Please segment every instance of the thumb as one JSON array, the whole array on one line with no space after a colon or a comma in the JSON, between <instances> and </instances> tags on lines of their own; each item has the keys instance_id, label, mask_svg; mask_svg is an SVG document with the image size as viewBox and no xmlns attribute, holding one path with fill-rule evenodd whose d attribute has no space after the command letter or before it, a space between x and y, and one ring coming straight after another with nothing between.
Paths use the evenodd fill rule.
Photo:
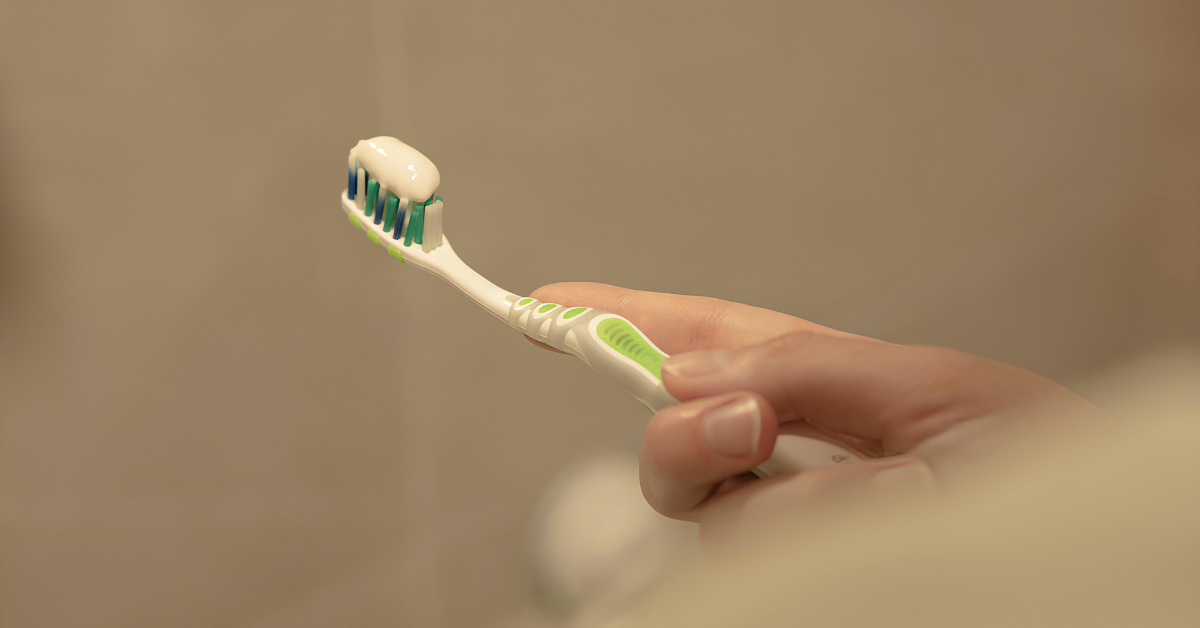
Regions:
<instances>
[{"instance_id":1,"label":"thumb","mask_svg":"<svg viewBox=\"0 0 1200 628\"><path fill-rule=\"evenodd\" d=\"M675 356L661 363L664 384L680 402L739 390L759 393L772 405L780 423L805 419L833 432L881 443L886 452L903 452L956 423L1012 404L1016 398L1053 387L1053 383L1020 369L967 354L944 349L897 345L858 336L824 334L817 331L801 330L737 350L696 351Z\"/></svg>"}]
</instances>

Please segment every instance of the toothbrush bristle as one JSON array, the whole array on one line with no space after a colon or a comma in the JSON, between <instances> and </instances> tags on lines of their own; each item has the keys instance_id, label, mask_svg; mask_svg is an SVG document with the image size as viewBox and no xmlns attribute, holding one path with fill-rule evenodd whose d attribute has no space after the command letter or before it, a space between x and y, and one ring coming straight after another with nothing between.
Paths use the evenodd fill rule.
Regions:
<instances>
[{"instance_id":1,"label":"toothbrush bristle","mask_svg":"<svg viewBox=\"0 0 1200 628\"><path fill-rule=\"evenodd\" d=\"M436 190L439 176L435 166L412 148L393 138L376 138L364 140L350 152L347 173L347 188L345 198L351 206L363 212L356 218L351 216L355 225L364 228L374 240L384 240L388 234L394 244L386 248L399 254L400 247L420 246L426 254L443 245L443 199L428 190ZM369 163L381 177L375 178L367 168ZM415 200L406 196L415 190L421 195ZM411 183L418 179L418 173L422 178L419 183ZM402 160L408 166L398 166Z\"/></svg>"},{"instance_id":2,"label":"toothbrush bristle","mask_svg":"<svg viewBox=\"0 0 1200 628\"><path fill-rule=\"evenodd\" d=\"M409 247L413 243L414 237L420 229L420 220L421 204L416 202L410 201L411 209L410 207L407 227L404 236L404 245Z\"/></svg>"},{"instance_id":3,"label":"toothbrush bristle","mask_svg":"<svg viewBox=\"0 0 1200 628\"><path fill-rule=\"evenodd\" d=\"M442 245L442 217L443 203L441 197L435 197L433 201L425 206L423 218L423 249L427 252Z\"/></svg>"},{"instance_id":4,"label":"toothbrush bristle","mask_svg":"<svg viewBox=\"0 0 1200 628\"><path fill-rule=\"evenodd\" d=\"M386 205L386 210L383 225L383 230L386 232L391 232L395 221L399 200L400 199L394 196L389 196Z\"/></svg>"},{"instance_id":5,"label":"toothbrush bristle","mask_svg":"<svg viewBox=\"0 0 1200 628\"><path fill-rule=\"evenodd\" d=\"M367 197L364 207L364 215L368 217L372 216L379 190L380 184L376 181L368 179L367 188L368 188Z\"/></svg>"},{"instance_id":6,"label":"toothbrush bristle","mask_svg":"<svg viewBox=\"0 0 1200 628\"><path fill-rule=\"evenodd\" d=\"M406 212L403 206L398 208L396 220L392 237L395 240L400 240L403 234L403 230Z\"/></svg>"},{"instance_id":7,"label":"toothbrush bristle","mask_svg":"<svg viewBox=\"0 0 1200 628\"><path fill-rule=\"evenodd\" d=\"M356 203L361 206L365 197L366 189L366 181L368 177L365 169L358 167L356 173Z\"/></svg>"},{"instance_id":8,"label":"toothbrush bristle","mask_svg":"<svg viewBox=\"0 0 1200 628\"><path fill-rule=\"evenodd\" d=\"M414 243L419 244L423 244L424 229L425 221L425 213L426 209L423 203L419 208L416 215Z\"/></svg>"},{"instance_id":9,"label":"toothbrush bristle","mask_svg":"<svg viewBox=\"0 0 1200 628\"><path fill-rule=\"evenodd\" d=\"M387 190L382 188L377 196L374 211L374 224L378 225L382 223L384 215L384 207L387 195Z\"/></svg>"}]
</instances>

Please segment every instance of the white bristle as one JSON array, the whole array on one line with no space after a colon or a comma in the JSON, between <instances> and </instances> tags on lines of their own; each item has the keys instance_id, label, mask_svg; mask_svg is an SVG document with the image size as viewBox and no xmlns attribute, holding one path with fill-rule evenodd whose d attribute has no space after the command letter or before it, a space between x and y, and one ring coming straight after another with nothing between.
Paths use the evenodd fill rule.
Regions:
<instances>
[{"instance_id":1,"label":"white bristle","mask_svg":"<svg viewBox=\"0 0 1200 628\"><path fill-rule=\"evenodd\" d=\"M426 253L438 247L442 244L442 217L443 203L440 199L425 207L424 226L423 243L422 248Z\"/></svg>"},{"instance_id":2,"label":"white bristle","mask_svg":"<svg viewBox=\"0 0 1200 628\"><path fill-rule=\"evenodd\" d=\"M399 240L403 239L407 226L409 215L410 205L408 197L401 197L398 207L395 229L400 230L400 236ZM402 225L401 222L402 218L404 221Z\"/></svg>"},{"instance_id":3,"label":"white bristle","mask_svg":"<svg viewBox=\"0 0 1200 628\"><path fill-rule=\"evenodd\" d=\"M361 211L365 206L366 192L366 171L360 166L357 171L358 173L357 178L356 203Z\"/></svg>"}]
</instances>

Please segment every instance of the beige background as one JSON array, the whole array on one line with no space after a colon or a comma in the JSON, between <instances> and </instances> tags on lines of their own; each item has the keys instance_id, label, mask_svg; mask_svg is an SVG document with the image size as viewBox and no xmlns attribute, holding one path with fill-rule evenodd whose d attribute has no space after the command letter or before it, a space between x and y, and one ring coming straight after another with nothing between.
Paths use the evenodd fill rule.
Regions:
<instances>
[{"instance_id":1,"label":"beige background","mask_svg":"<svg viewBox=\"0 0 1200 628\"><path fill-rule=\"evenodd\" d=\"M362 136L395 134L423 151L442 169L450 235L466 261L501 286L523 294L548 281L595 280L646 289L710 295L786 311L830 326L897 341L949 345L1026 367L1068 383L1132 354L1200 336L1200 8L1188 1L955 3L951 2L608 3L568 7L557 3L1 2L0 17L0 626L470 626L495 624L528 604L523 536L533 503L557 471L592 451L633 451L645 414L633 401L571 359L538 352L432 277L396 264L347 226L336 208L347 150Z\"/></svg>"}]
</instances>

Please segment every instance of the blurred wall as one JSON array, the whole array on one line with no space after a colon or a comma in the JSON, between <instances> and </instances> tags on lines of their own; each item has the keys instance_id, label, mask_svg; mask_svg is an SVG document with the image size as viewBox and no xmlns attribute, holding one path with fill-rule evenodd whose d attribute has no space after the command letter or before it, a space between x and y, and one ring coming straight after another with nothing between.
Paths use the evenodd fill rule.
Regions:
<instances>
[{"instance_id":1,"label":"blurred wall","mask_svg":"<svg viewBox=\"0 0 1200 628\"><path fill-rule=\"evenodd\" d=\"M394 263L346 225L337 208L346 151L362 136L395 134L426 153L442 171L448 231L465 260L499 285L522 294L551 281L594 280L653 290L711 295L789 312L834 327L896 341L949 345L1020 365L1068 383L1130 354L1200 336L1200 7L1185 1L955 3L949 2L610 3L567 7L558 3L13 2L0 5L0 626L485 626L527 604L523 536L533 502L556 471L591 450L634 450L646 416L636 402L571 359L538 352L432 277Z\"/></svg>"}]
</instances>

